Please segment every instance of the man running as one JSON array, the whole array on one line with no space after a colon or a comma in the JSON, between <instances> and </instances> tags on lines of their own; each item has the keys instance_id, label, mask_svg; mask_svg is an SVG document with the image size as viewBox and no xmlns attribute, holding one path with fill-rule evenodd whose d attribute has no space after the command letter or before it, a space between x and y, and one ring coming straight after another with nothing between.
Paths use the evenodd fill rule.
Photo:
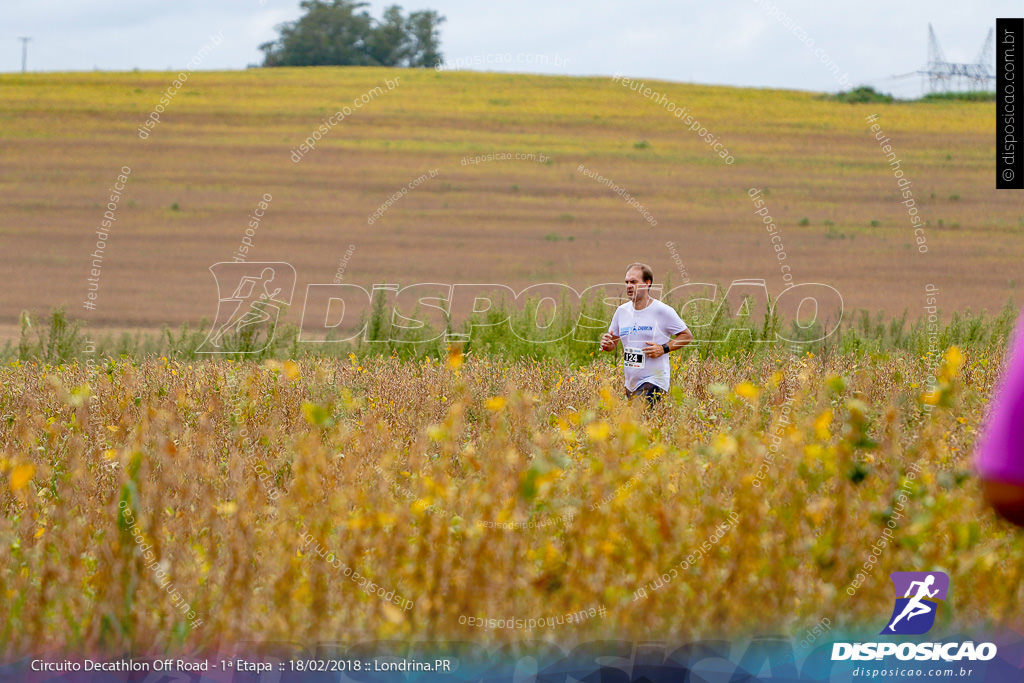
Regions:
<instances>
[{"instance_id":1,"label":"man running","mask_svg":"<svg viewBox=\"0 0 1024 683\"><path fill-rule=\"evenodd\" d=\"M641 263L634 263L627 267L625 282L629 301L619 306L613 316L608 332L601 336L601 350L613 352L622 339L626 394L631 399L642 394L650 407L654 406L670 388L670 365L667 354L690 343L694 337L673 308L649 295L649 290L654 281L651 267Z\"/></svg>"},{"instance_id":2,"label":"man running","mask_svg":"<svg viewBox=\"0 0 1024 683\"><path fill-rule=\"evenodd\" d=\"M924 581L919 581L911 582L905 595L904 598L910 598L901 614L894 619L887 629L895 634L894 625L906 616L908 621L916 616L929 613L934 609L934 605L929 605L922 602L926 598L933 598L939 591L937 587L934 591L929 591L929 587L933 585L935 581L934 574L929 574ZM918 586L917 593L912 598L911 595L915 586Z\"/></svg>"}]
</instances>

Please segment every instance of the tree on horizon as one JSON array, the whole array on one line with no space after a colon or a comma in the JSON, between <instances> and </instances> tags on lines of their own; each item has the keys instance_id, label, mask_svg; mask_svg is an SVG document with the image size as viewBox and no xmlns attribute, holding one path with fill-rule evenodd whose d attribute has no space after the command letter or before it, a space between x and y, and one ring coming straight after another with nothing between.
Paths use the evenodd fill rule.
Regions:
<instances>
[{"instance_id":1,"label":"tree on horizon","mask_svg":"<svg viewBox=\"0 0 1024 683\"><path fill-rule=\"evenodd\" d=\"M370 3L351 0L303 0L299 6L307 12L299 20L278 25L279 39L259 45L265 56L263 66L313 66L330 65L363 66L434 67L444 62L440 47L439 27L446 19L433 10L420 10L403 17L401 5L392 5L385 9L380 20L375 19L364 9Z\"/></svg>"}]
</instances>

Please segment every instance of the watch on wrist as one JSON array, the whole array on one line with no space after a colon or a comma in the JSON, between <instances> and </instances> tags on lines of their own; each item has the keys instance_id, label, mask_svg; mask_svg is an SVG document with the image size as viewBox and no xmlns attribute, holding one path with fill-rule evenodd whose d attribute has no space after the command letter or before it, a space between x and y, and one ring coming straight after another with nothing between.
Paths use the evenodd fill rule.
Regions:
<instances>
[{"instance_id":1,"label":"watch on wrist","mask_svg":"<svg viewBox=\"0 0 1024 683\"><path fill-rule=\"evenodd\" d=\"M670 353L670 349L667 343L662 345L665 355L666 354Z\"/></svg>"}]
</instances>

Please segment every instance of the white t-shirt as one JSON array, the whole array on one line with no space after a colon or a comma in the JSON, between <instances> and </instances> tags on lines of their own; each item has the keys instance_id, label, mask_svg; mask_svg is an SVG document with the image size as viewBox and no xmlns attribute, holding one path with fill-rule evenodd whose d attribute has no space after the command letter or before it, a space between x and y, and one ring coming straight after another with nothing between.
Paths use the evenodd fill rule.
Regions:
<instances>
[{"instance_id":1,"label":"white t-shirt","mask_svg":"<svg viewBox=\"0 0 1024 683\"><path fill-rule=\"evenodd\" d=\"M664 354L657 358L651 358L643 355L643 348L649 341L661 345L667 343L669 339L688 328L672 307L653 297L647 306L639 311L635 309L632 301L628 301L618 307L614 314L608 331L620 337L623 348L623 358L626 389L633 392L641 383L649 382L667 391L670 387L670 369L669 354Z\"/></svg>"}]
</instances>

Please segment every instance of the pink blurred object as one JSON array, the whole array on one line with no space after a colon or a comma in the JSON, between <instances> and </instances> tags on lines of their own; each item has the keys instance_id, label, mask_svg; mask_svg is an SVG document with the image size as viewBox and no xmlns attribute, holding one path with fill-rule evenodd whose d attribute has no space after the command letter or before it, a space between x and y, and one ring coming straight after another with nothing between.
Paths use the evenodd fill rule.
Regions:
<instances>
[{"instance_id":1,"label":"pink blurred object","mask_svg":"<svg viewBox=\"0 0 1024 683\"><path fill-rule=\"evenodd\" d=\"M979 474L986 479L1024 486L1024 312L1018 319L1018 325L1008 353L1003 376L992 399L988 418L978 444L976 463Z\"/></svg>"},{"instance_id":2,"label":"pink blurred object","mask_svg":"<svg viewBox=\"0 0 1024 683\"><path fill-rule=\"evenodd\" d=\"M1024 312L1019 317L1015 335L1009 347L1003 375L992 398L989 413L983 431L978 440L975 465L980 476L980 483L985 498L995 511L1012 523L1024 527Z\"/></svg>"}]
</instances>

